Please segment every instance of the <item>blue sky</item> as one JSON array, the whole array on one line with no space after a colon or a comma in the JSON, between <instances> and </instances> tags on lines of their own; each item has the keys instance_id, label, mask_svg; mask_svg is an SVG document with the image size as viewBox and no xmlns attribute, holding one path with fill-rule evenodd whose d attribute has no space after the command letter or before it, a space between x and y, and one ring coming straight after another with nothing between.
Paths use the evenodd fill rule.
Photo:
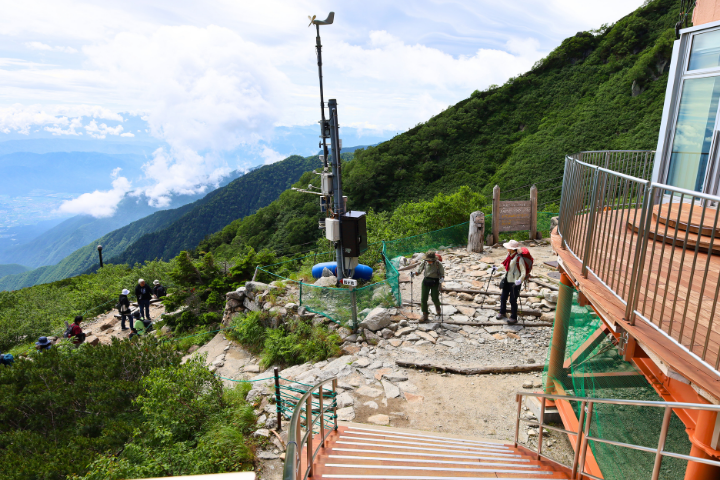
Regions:
<instances>
[{"instance_id":1,"label":"blue sky","mask_svg":"<svg viewBox=\"0 0 720 480\"><path fill-rule=\"evenodd\" d=\"M334 9L336 24L323 28L325 97L338 99L344 145L374 144L418 124L478 90L524 72L570 35L616 21L639 6L640 0L581 2L568 0L380 2L375 0L357 1L152 1L94 2L59 0L6 2L0 22L0 140L52 138L147 144L157 148L142 166L142 178L128 179L119 171L113 179L114 191L92 189L64 205L65 214L89 211L110 212L125 191L143 192L155 205L162 206L174 194L199 191L235 169L273 162L295 153L307 155L317 152L319 105L313 29L308 27L308 14L323 18Z\"/></svg>"}]
</instances>

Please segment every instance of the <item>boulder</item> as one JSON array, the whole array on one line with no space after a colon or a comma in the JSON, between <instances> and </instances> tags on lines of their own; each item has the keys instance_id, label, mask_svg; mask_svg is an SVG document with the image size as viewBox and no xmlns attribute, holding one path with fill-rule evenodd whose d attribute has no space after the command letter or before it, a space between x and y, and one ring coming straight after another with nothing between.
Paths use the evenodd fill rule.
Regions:
<instances>
[{"instance_id":1,"label":"boulder","mask_svg":"<svg viewBox=\"0 0 720 480\"><path fill-rule=\"evenodd\" d=\"M263 460L274 460L279 458L279 456L271 452L267 451L261 451L256 453L256 455L258 459Z\"/></svg>"},{"instance_id":2,"label":"boulder","mask_svg":"<svg viewBox=\"0 0 720 480\"><path fill-rule=\"evenodd\" d=\"M373 293L372 300L373 301L379 301L381 300L392 293L392 291L389 285L385 284L375 289Z\"/></svg>"},{"instance_id":3,"label":"boulder","mask_svg":"<svg viewBox=\"0 0 720 480\"><path fill-rule=\"evenodd\" d=\"M227 300L226 305L226 309L233 310L243 305L242 301L239 299L231 298Z\"/></svg>"},{"instance_id":4,"label":"boulder","mask_svg":"<svg viewBox=\"0 0 720 480\"><path fill-rule=\"evenodd\" d=\"M244 299L245 295L245 291L244 287L239 287L244 289L242 291L238 290L229 292L225 295L227 300L232 300L241 301Z\"/></svg>"},{"instance_id":5,"label":"boulder","mask_svg":"<svg viewBox=\"0 0 720 480\"><path fill-rule=\"evenodd\" d=\"M385 392L385 396L389 399L392 398L396 398L400 396L400 389L387 380L382 380L381 382Z\"/></svg>"},{"instance_id":6,"label":"boulder","mask_svg":"<svg viewBox=\"0 0 720 480\"><path fill-rule=\"evenodd\" d=\"M256 436L269 437L270 433L268 429L259 429L253 433L253 436Z\"/></svg>"},{"instance_id":7,"label":"boulder","mask_svg":"<svg viewBox=\"0 0 720 480\"><path fill-rule=\"evenodd\" d=\"M288 303L283 307L288 311L297 311L298 309L298 305L295 303L290 302L292 303Z\"/></svg>"},{"instance_id":8,"label":"boulder","mask_svg":"<svg viewBox=\"0 0 720 480\"><path fill-rule=\"evenodd\" d=\"M380 336L385 339L388 339L393 337L394 333L391 329L387 328L385 328L380 331Z\"/></svg>"},{"instance_id":9,"label":"boulder","mask_svg":"<svg viewBox=\"0 0 720 480\"><path fill-rule=\"evenodd\" d=\"M268 430L273 430L277 429L278 424L277 419L277 415L270 415L265 422L265 428L270 429Z\"/></svg>"},{"instance_id":10,"label":"boulder","mask_svg":"<svg viewBox=\"0 0 720 480\"><path fill-rule=\"evenodd\" d=\"M390 423L390 419L388 415L380 414L375 414L377 415L370 416L367 420L371 423L379 425L387 425Z\"/></svg>"},{"instance_id":11,"label":"boulder","mask_svg":"<svg viewBox=\"0 0 720 480\"><path fill-rule=\"evenodd\" d=\"M354 400L352 396L348 393L347 392L343 392L337 396L337 407L340 409L350 406L354 406Z\"/></svg>"},{"instance_id":12,"label":"boulder","mask_svg":"<svg viewBox=\"0 0 720 480\"><path fill-rule=\"evenodd\" d=\"M100 341L98 337L94 335L89 335L84 342L94 346L98 345Z\"/></svg>"},{"instance_id":13,"label":"boulder","mask_svg":"<svg viewBox=\"0 0 720 480\"><path fill-rule=\"evenodd\" d=\"M361 327L374 332L386 328L392 323L390 311L387 309L380 307L376 307L369 313L365 319L361 322L360 327Z\"/></svg>"},{"instance_id":14,"label":"boulder","mask_svg":"<svg viewBox=\"0 0 720 480\"><path fill-rule=\"evenodd\" d=\"M457 294L457 296L459 300L468 301L472 301L474 297L470 294L462 292Z\"/></svg>"},{"instance_id":15,"label":"boulder","mask_svg":"<svg viewBox=\"0 0 720 480\"><path fill-rule=\"evenodd\" d=\"M336 277L332 275L330 276L324 276L318 279L314 284L314 285L324 287L336 287L337 285L337 277Z\"/></svg>"},{"instance_id":16,"label":"boulder","mask_svg":"<svg viewBox=\"0 0 720 480\"><path fill-rule=\"evenodd\" d=\"M100 331L105 331L112 328L114 326L110 323L105 323L99 327Z\"/></svg>"},{"instance_id":17,"label":"boulder","mask_svg":"<svg viewBox=\"0 0 720 480\"><path fill-rule=\"evenodd\" d=\"M355 414L354 409L351 405L347 407L343 408L337 410L337 419L340 421L344 421L349 422L355 419Z\"/></svg>"},{"instance_id":18,"label":"boulder","mask_svg":"<svg viewBox=\"0 0 720 480\"><path fill-rule=\"evenodd\" d=\"M244 303L245 308L251 311L260 311L260 309L256 303L248 297L245 297L243 305Z\"/></svg>"},{"instance_id":19,"label":"boulder","mask_svg":"<svg viewBox=\"0 0 720 480\"><path fill-rule=\"evenodd\" d=\"M378 335L373 332L369 330L365 329L364 331L363 329L363 337L366 342L371 345L376 345L380 342L381 338Z\"/></svg>"},{"instance_id":20,"label":"boulder","mask_svg":"<svg viewBox=\"0 0 720 480\"><path fill-rule=\"evenodd\" d=\"M544 300L553 304L556 304L558 300L558 292L550 291L548 291L544 296Z\"/></svg>"}]
</instances>

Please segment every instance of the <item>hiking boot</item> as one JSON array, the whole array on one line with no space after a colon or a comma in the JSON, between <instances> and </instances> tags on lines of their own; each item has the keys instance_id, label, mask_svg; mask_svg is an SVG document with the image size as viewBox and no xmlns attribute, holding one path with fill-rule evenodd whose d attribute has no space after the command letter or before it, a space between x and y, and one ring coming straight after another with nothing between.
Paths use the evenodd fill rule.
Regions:
<instances>
[{"instance_id":1,"label":"hiking boot","mask_svg":"<svg viewBox=\"0 0 720 480\"><path fill-rule=\"evenodd\" d=\"M505 315L499 314L495 316L497 320L502 320L506 318Z\"/></svg>"},{"instance_id":2,"label":"hiking boot","mask_svg":"<svg viewBox=\"0 0 720 480\"><path fill-rule=\"evenodd\" d=\"M426 311L425 314L424 312L420 321L420 323L423 323L428 322L428 314Z\"/></svg>"},{"instance_id":3,"label":"hiking boot","mask_svg":"<svg viewBox=\"0 0 720 480\"><path fill-rule=\"evenodd\" d=\"M435 306L436 314L437 316L441 316L441 307Z\"/></svg>"},{"instance_id":4,"label":"hiking boot","mask_svg":"<svg viewBox=\"0 0 720 480\"><path fill-rule=\"evenodd\" d=\"M516 324L518 321L518 319L516 318L510 317L507 321L507 323L513 325L511 324Z\"/></svg>"}]
</instances>

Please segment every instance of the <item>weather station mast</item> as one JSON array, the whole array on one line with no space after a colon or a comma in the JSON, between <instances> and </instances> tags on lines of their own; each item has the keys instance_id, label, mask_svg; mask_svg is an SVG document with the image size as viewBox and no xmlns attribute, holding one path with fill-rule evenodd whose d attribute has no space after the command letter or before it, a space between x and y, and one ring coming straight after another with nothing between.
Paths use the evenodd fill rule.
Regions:
<instances>
[{"instance_id":1,"label":"weather station mast","mask_svg":"<svg viewBox=\"0 0 720 480\"><path fill-rule=\"evenodd\" d=\"M320 92L321 120L319 121L321 134L319 146L322 151L320 156L323 163L320 191L313 191L317 188L310 184L307 190L295 188L295 190L320 196L321 211L326 215L319 223L319 227L325 230L325 237L334 244L335 252L335 261L330 269L336 276L339 284L345 279L361 278L368 280L372 275L372 269L364 265L359 265L358 258L367 248L366 212L347 210L347 197L342 195L341 160L342 141L339 136L338 105L336 99L329 99L326 106L324 99L322 64L322 47L320 35L320 25L332 25L335 13L331 11L325 20L317 20L315 15L311 17L309 26L316 25L316 47ZM320 276L323 269L313 267L313 276ZM320 264L315 267L329 267L329 265ZM327 143L330 139L330 150Z\"/></svg>"}]
</instances>

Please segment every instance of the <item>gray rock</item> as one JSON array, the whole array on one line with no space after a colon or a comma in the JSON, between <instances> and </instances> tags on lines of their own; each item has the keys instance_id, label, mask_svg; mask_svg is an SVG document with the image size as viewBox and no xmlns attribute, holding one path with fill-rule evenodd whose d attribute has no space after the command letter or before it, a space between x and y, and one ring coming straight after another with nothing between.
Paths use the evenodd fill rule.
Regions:
<instances>
[{"instance_id":1,"label":"gray rock","mask_svg":"<svg viewBox=\"0 0 720 480\"><path fill-rule=\"evenodd\" d=\"M329 277L334 276L332 272L329 268L325 267L326 268L323 268L321 276L324 277Z\"/></svg>"},{"instance_id":2,"label":"gray rock","mask_svg":"<svg viewBox=\"0 0 720 480\"><path fill-rule=\"evenodd\" d=\"M361 327L374 332L388 327L392 322L389 310L381 307L376 307L369 313L365 319L361 322L360 327Z\"/></svg>"},{"instance_id":3,"label":"gray rock","mask_svg":"<svg viewBox=\"0 0 720 480\"><path fill-rule=\"evenodd\" d=\"M261 293L270 288L270 285L260 282L255 282L251 281L245 283L246 294L253 295L259 293Z\"/></svg>"},{"instance_id":4,"label":"gray rock","mask_svg":"<svg viewBox=\"0 0 720 480\"><path fill-rule=\"evenodd\" d=\"M354 409L351 405L347 407L343 408L337 410L337 416L339 421L344 421L348 422L355 419L355 414Z\"/></svg>"},{"instance_id":5,"label":"gray rock","mask_svg":"<svg viewBox=\"0 0 720 480\"><path fill-rule=\"evenodd\" d=\"M363 368L367 367L371 363L369 359L364 357L362 357L353 363L353 366Z\"/></svg>"},{"instance_id":6,"label":"gray rock","mask_svg":"<svg viewBox=\"0 0 720 480\"><path fill-rule=\"evenodd\" d=\"M439 328L440 324L435 322L430 322L428 323L424 323L418 324L418 329L419 329L426 332L431 331L437 330Z\"/></svg>"},{"instance_id":7,"label":"gray rock","mask_svg":"<svg viewBox=\"0 0 720 480\"><path fill-rule=\"evenodd\" d=\"M252 300L248 297L247 296L244 300L243 304L245 308L251 311L259 311L261 310L259 306Z\"/></svg>"},{"instance_id":8,"label":"gray rock","mask_svg":"<svg viewBox=\"0 0 720 480\"><path fill-rule=\"evenodd\" d=\"M383 378L393 383L404 382L408 380L408 376L404 373L400 372L391 372L391 373L383 375Z\"/></svg>"},{"instance_id":9,"label":"gray rock","mask_svg":"<svg viewBox=\"0 0 720 480\"><path fill-rule=\"evenodd\" d=\"M381 339L380 337L368 329L364 329L366 330L363 330L363 336L366 342L371 345L377 345Z\"/></svg>"},{"instance_id":10,"label":"gray rock","mask_svg":"<svg viewBox=\"0 0 720 480\"><path fill-rule=\"evenodd\" d=\"M382 338L387 339L392 338L394 335L394 331L389 328L385 328L380 331L380 335ZM393 324L389 325L392 326Z\"/></svg>"},{"instance_id":11,"label":"gray rock","mask_svg":"<svg viewBox=\"0 0 720 480\"><path fill-rule=\"evenodd\" d=\"M268 451L261 451L256 454L256 455L258 459L263 460L274 460L279 458L279 456L278 455Z\"/></svg>"},{"instance_id":12,"label":"gray rock","mask_svg":"<svg viewBox=\"0 0 720 480\"><path fill-rule=\"evenodd\" d=\"M400 389L387 380L382 380L381 383L383 386L385 392L385 396L389 399L392 398L396 398L400 396Z\"/></svg>"},{"instance_id":13,"label":"gray rock","mask_svg":"<svg viewBox=\"0 0 720 480\"><path fill-rule=\"evenodd\" d=\"M274 430L277 429L278 424L277 420L277 416L275 413L274 415L270 415L267 419L265 423L265 427L270 430Z\"/></svg>"},{"instance_id":14,"label":"gray rock","mask_svg":"<svg viewBox=\"0 0 720 480\"><path fill-rule=\"evenodd\" d=\"M346 337L345 336L345 341L350 342L357 342L358 338L358 335L356 334L351 334Z\"/></svg>"},{"instance_id":15,"label":"gray rock","mask_svg":"<svg viewBox=\"0 0 720 480\"><path fill-rule=\"evenodd\" d=\"M251 404L262 397L263 393L261 390L254 389L249 391L246 397L246 401Z\"/></svg>"},{"instance_id":16,"label":"gray rock","mask_svg":"<svg viewBox=\"0 0 720 480\"><path fill-rule=\"evenodd\" d=\"M337 277L330 275L332 276L324 276L318 279L318 280L313 284L317 286L328 287L332 288L337 286Z\"/></svg>"},{"instance_id":17,"label":"gray rock","mask_svg":"<svg viewBox=\"0 0 720 480\"><path fill-rule=\"evenodd\" d=\"M380 389L373 388L367 385L366 385L359 387L356 393L359 395L373 398L377 398L379 396L383 393Z\"/></svg>"},{"instance_id":18,"label":"gray rock","mask_svg":"<svg viewBox=\"0 0 720 480\"><path fill-rule=\"evenodd\" d=\"M269 437L270 433L268 429L259 429L252 434L255 436Z\"/></svg>"},{"instance_id":19,"label":"gray rock","mask_svg":"<svg viewBox=\"0 0 720 480\"><path fill-rule=\"evenodd\" d=\"M344 392L339 394L336 398L337 398L337 407L341 409L349 406L353 406L354 404L354 400L352 396L348 393Z\"/></svg>"},{"instance_id":20,"label":"gray rock","mask_svg":"<svg viewBox=\"0 0 720 480\"><path fill-rule=\"evenodd\" d=\"M443 316L448 317L455 314L458 310L454 307L450 305L442 305L441 308Z\"/></svg>"}]
</instances>

